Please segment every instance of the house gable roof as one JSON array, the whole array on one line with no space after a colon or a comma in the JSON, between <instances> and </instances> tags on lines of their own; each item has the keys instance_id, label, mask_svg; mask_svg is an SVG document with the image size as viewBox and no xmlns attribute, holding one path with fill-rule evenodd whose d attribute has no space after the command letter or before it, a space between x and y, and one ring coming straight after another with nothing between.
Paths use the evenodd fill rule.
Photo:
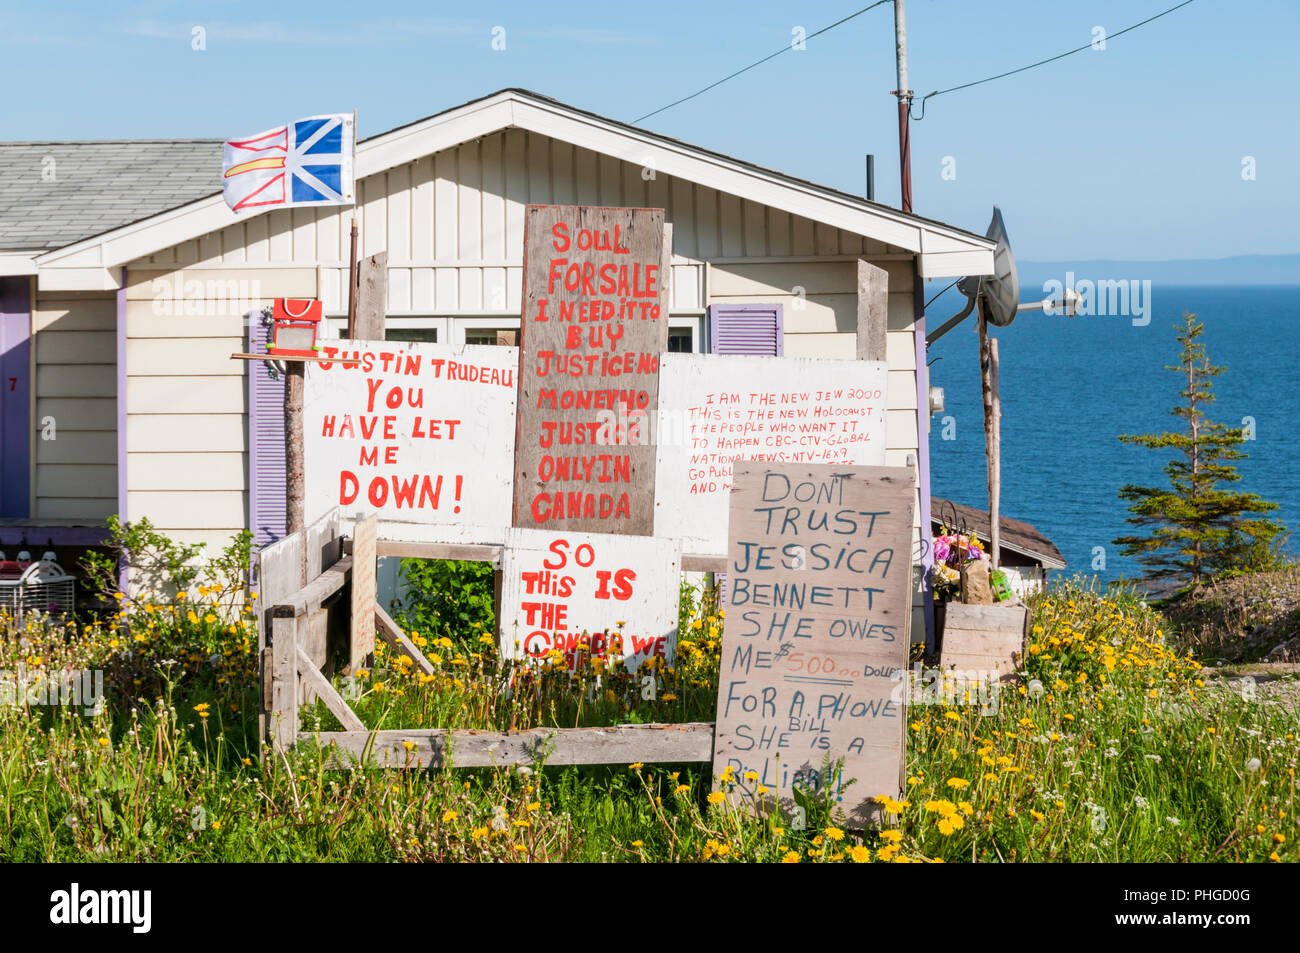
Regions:
<instances>
[{"instance_id":1,"label":"house gable roof","mask_svg":"<svg viewBox=\"0 0 1300 953\"><path fill-rule=\"evenodd\" d=\"M901 211L572 107L525 90L507 89L360 141L356 148L356 175L360 179L506 128L521 128L672 175L918 253L923 278L992 273L993 243L982 236ZM33 257L44 288L117 288L119 265L244 220L230 211L218 191L138 221L110 229Z\"/></svg>"}]
</instances>

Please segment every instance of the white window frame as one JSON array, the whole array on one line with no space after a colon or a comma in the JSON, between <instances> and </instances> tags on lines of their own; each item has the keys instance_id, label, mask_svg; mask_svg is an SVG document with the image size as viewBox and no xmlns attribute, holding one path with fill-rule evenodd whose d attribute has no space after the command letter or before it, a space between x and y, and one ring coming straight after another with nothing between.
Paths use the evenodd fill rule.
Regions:
<instances>
[{"instance_id":1,"label":"white window frame","mask_svg":"<svg viewBox=\"0 0 1300 953\"><path fill-rule=\"evenodd\" d=\"M386 326L391 329L437 329L438 343L465 346L465 330L472 329L497 328L518 330L520 326L519 314L485 314L469 316L461 315L435 315L394 315L386 318ZM702 312L693 311L669 316L670 329L687 328L692 331L692 351L701 354L704 343L704 316ZM346 335L347 315L326 315L324 337L328 339L340 339Z\"/></svg>"}]
</instances>

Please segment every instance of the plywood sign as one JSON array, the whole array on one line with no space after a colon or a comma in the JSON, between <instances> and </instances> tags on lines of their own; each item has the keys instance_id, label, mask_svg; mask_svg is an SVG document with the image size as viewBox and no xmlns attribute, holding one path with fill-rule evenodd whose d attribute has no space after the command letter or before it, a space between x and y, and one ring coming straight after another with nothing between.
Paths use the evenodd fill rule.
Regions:
<instances>
[{"instance_id":1,"label":"plywood sign","mask_svg":"<svg viewBox=\"0 0 1300 953\"><path fill-rule=\"evenodd\" d=\"M831 790L851 825L862 826L878 815L874 797L900 795L905 719L902 679L909 655L910 555L915 484L912 468L737 462L734 469L728 543L728 603L724 626L713 766L716 779L730 766L739 785L729 793L741 803L750 804L759 784L786 810L794 810L793 787ZM845 759L841 774L828 776L827 760Z\"/></svg>"},{"instance_id":2,"label":"plywood sign","mask_svg":"<svg viewBox=\"0 0 1300 953\"><path fill-rule=\"evenodd\" d=\"M661 363L661 408L656 438L657 450L655 535L681 539L684 553L720 555L726 552L728 499L734 462L741 460L847 465L884 465L887 368L885 362L720 355L668 354Z\"/></svg>"},{"instance_id":3,"label":"plywood sign","mask_svg":"<svg viewBox=\"0 0 1300 953\"><path fill-rule=\"evenodd\" d=\"M647 417L654 415L659 395L659 357L666 348L669 304L663 210L530 205L526 210L523 306L514 515L514 526L651 536L653 525L655 453L650 443Z\"/></svg>"},{"instance_id":4,"label":"plywood sign","mask_svg":"<svg viewBox=\"0 0 1300 953\"><path fill-rule=\"evenodd\" d=\"M304 460L307 519L336 505L346 515L375 511L381 520L429 524L440 527L423 538L450 542L500 540L510 521L518 353L514 348L344 340L326 343L321 356L358 357L360 364L310 363L306 370L304 401Z\"/></svg>"},{"instance_id":5,"label":"plywood sign","mask_svg":"<svg viewBox=\"0 0 1300 953\"><path fill-rule=\"evenodd\" d=\"M643 660L658 656L670 664L675 649L680 571L680 551L673 541L645 537L513 529L508 532L503 567L500 632L502 657L545 659L553 649L563 653L567 666L573 668L579 650L596 657L623 656L628 669L635 669Z\"/></svg>"}]
</instances>

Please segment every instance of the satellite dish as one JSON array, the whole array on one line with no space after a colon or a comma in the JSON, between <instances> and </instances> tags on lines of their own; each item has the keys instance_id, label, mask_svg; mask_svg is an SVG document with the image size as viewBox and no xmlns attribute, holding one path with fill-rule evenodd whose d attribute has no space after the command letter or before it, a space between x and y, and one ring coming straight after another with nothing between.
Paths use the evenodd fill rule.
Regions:
<instances>
[{"instance_id":1,"label":"satellite dish","mask_svg":"<svg viewBox=\"0 0 1300 953\"><path fill-rule=\"evenodd\" d=\"M995 205L991 221L985 235L997 243L994 253L994 274L990 276L966 277L959 280L957 287L973 303L976 296L982 294L985 302L985 314L988 322L997 327L1005 327L1011 324L1018 311L1020 292L1015 259L1010 247L1006 228L999 208Z\"/></svg>"},{"instance_id":2,"label":"satellite dish","mask_svg":"<svg viewBox=\"0 0 1300 953\"><path fill-rule=\"evenodd\" d=\"M974 311L977 299L983 299L987 321L997 327L1009 327L1018 312L1043 310L1050 314L1059 309L1060 313L1070 316L1075 314L1079 297L1071 288L1065 291L1062 302L1058 303L1049 298L1039 302L1019 303L1019 285L1015 259L1010 247L1006 228L999 208L995 205L986 236L996 242L994 253L994 271L992 275L963 277L956 282L957 289L968 299L963 310L926 336L926 344L931 344L959 324Z\"/></svg>"}]
</instances>

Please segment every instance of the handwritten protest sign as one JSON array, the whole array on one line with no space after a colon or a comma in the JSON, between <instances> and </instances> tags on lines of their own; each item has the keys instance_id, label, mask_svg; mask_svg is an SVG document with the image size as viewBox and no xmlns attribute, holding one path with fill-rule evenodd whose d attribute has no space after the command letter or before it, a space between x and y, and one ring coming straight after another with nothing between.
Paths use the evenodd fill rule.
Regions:
<instances>
[{"instance_id":1,"label":"handwritten protest sign","mask_svg":"<svg viewBox=\"0 0 1300 953\"><path fill-rule=\"evenodd\" d=\"M653 529L655 454L644 421L658 406L660 354L666 349L669 311L663 210L530 205L526 210L523 308L515 485L514 526L649 535Z\"/></svg>"},{"instance_id":2,"label":"handwritten protest sign","mask_svg":"<svg viewBox=\"0 0 1300 953\"><path fill-rule=\"evenodd\" d=\"M811 791L831 790L851 825L862 826L878 816L877 795L899 796L905 720L902 676L907 667L914 473L908 468L737 462L734 467L728 543L728 602L724 625L713 764L715 779L729 770L737 784L728 793L742 803L773 799L793 813L795 786ZM844 759L842 772L832 770L836 759Z\"/></svg>"},{"instance_id":3,"label":"handwritten protest sign","mask_svg":"<svg viewBox=\"0 0 1300 953\"><path fill-rule=\"evenodd\" d=\"M656 438L657 447L655 535L681 539L684 553L720 555L726 552L728 499L735 460L847 465L884 465L887 368L885 362L721 355L670 354L661 361L661 397Z\"/></svg>"},{"instance_id":4,"label":"handwritten protest sign","mask_svg":"<svg viewBox=\"0 0 1300 953\"><path fill-rule=\"evenodd\" d=\"M326 343L321 356L358 358L359 364L327 362L308 364L304 392L304 453L307 520L337 504L344 515L375 511L381 520L440 525L443 529L425 538L445 537L447 542L461 542L465 531L480 542L501 538L510 522L513 440L518 352L512 348L345 340Z\"/></svg>"},{"instance_id":5,"label":"handwritten protest sign","mask_svg":"<svg viewBox=\"0 0 1300 953\"><path fill-rule=\"evenodd\" d=\"M673 541L645 537L513 529L507 535L503 572L500 633L502 657L546 659L553 650L562 653L566 666L573 669L580 651L595 657L623 656L628 670L634 670L642 661L656 656L670 665L675 650L681 554Z\"/></svg>"}]
</instances>

